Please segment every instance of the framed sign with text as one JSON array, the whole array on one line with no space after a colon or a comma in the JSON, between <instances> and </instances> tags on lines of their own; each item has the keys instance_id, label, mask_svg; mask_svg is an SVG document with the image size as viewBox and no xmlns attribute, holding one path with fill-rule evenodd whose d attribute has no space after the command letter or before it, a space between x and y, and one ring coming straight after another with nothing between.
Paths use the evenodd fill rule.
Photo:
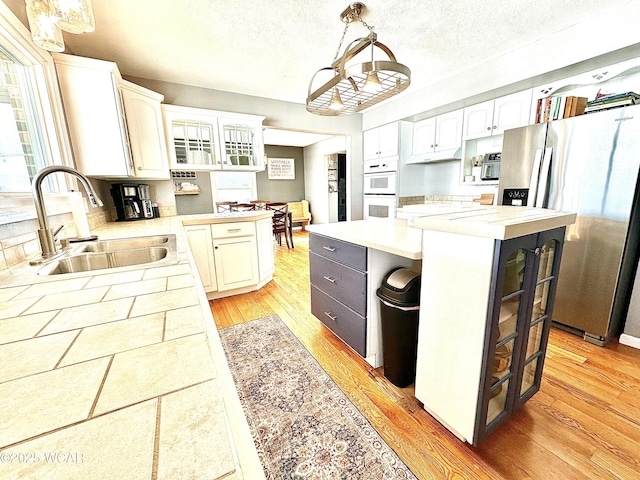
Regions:
<instances>
[{"instance_id":1,"label":"framed sign with text","mask_svg":"<svg viewBox=\"0 0 640 480\"><path fill-rule=\"evenodd\" d=\"M269 156L267 163L268 175L268 179L282 179L291 180L295 179L295 162L293 158L270 158Z\"/></svg>"}]
</instances>

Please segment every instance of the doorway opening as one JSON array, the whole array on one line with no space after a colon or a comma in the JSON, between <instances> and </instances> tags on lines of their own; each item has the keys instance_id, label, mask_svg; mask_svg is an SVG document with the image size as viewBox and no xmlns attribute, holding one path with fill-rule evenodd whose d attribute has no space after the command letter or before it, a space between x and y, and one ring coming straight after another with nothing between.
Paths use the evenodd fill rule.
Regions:
<instances>
[{"instance_id":1,"label":"doorway opening","mask_svg":"<svg viewBox=\"0 0 640 480\"><path fill-rule=\"evenodd\" d=\"M347 221L347 211L346 200L347 202L346 187L347 184L346 179L346 154L340 153L338 156L338 168L337 172L338 176L338 221Z\"/></svg>"}]
</instances>

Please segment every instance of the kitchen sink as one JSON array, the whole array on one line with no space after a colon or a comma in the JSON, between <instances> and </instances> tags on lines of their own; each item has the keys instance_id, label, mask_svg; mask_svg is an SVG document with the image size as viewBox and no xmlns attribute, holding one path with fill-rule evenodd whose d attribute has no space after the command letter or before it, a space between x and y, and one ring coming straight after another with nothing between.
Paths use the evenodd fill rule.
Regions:
<instances>
[{"instance_id":1,"label":"kitchen sink","mask_svg":"<svg viewBox=\"0 0 640 480\"><path fill-rule=\"evenodd\" d=\"M39 271L38 275L56 275L107 270L112 271L116 270L131 269L141 265L178 262L175 235L171 235L123 238L84 243L71 248L65 255L51 262Z\"/></svg>"},{"instance_id":2,"label":"kitchen sink","mask_svg":"<svg viewBox=\"0 0 640 480\"><path fill-rule=\"evenodd\" d=\"M146 236L144 237L120 238L117 239L103 240L87 243L86 242L84 252L102 252L134 249L157 246L166 246L169 242L171 236Z\"/></svg>"},{"instance_id":3,"label":"kitchen sink","mask_svg":"<svg viewBox=\"0 0 640 480\"><path fill-rule=\"evenodd\" d=\"M166 258L168 253L168 249L160 247L150 247L146 248L114 251L110 252L82 253L65 257L57 261L57 265L46 274L50 275L82 272L131 266L152 263Z\"/></svg>"}]
</instances>

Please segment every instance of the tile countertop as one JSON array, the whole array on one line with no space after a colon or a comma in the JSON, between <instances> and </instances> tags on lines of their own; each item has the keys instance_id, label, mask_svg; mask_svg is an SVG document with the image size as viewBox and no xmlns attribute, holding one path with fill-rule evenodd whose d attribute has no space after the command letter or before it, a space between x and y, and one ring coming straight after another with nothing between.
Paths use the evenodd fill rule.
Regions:
<instances>
[{"instance_id":1,"label":"tile countertop","mask_svg":"<svg viewBox=\"0 0 640 480\"><path fill-rule=\"evenodd\" d=\"M178 260L172 264L144 265L123 270L44 276L35 274L39 268L23 264L0 273L0 397L0 478L111 479L265 478L233 382L219 337L182 228L183 222L192 224L237 221L253 221L272 212L247 215L192 215L131 222L108 223L92 231L102 239L174 233L177 237ZM231 433L235 449L227 439Z\"/></svg>"},{"instance_id":2,"label":"tile countertop","mask_svg":"<svg viewBox=\"0 0 640 480\"><path fill-rule=\"evenodd\" d=\"M420 229L499 239L504 240L572 224L576 218L576 214L532 207L500 206L488 206L470 209L464 208L458 210L444 212L436 210L429 213L425 211L413 219L413 226Z\"/></svg>"},{"instance_id":3,"label":"tile countertop","mask_svg":"<svg viewBox=\"0 0 640 480\"><path fill-rule=\"evenodd\" d=\"M308 231L390 253L414 260L422 259L421 239L422 231L407 225L407 221L402 219L390 219L371 218L364 220L359 220L306 226Z\"/></svg>"}]
</instances>

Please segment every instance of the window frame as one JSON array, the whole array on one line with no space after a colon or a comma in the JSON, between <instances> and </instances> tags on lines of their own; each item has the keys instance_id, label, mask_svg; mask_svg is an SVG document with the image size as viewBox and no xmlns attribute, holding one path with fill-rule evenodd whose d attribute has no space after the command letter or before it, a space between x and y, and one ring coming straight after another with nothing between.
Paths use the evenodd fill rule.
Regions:
<instances>
[{"instance_id":1,"label":"window frame","mask_svg":"<svg viewBox=\"0 0 640 480\"><path fill-rule=\"evenodd\" d=\"M25 67L25 73L31 84L35 109L33 113L39 125L43 141L42 150L47 165L59 165L74 166L73 157L54 62L49 52L38 48L33 42L29 31L4 3L0 1L0 45ZM32 216L28 210L33 210L33 200L31 192L0 192L0 202L10 204L9 209L19 217L35 218L35 210ZM67 176L51 175L54 193L46 195L61 199L70 189L77 189L75 181ZM0 219L0 224L13 222L4 222ZM11 201L3 202L6 198Z\"/></svg>"}]
</instances>

